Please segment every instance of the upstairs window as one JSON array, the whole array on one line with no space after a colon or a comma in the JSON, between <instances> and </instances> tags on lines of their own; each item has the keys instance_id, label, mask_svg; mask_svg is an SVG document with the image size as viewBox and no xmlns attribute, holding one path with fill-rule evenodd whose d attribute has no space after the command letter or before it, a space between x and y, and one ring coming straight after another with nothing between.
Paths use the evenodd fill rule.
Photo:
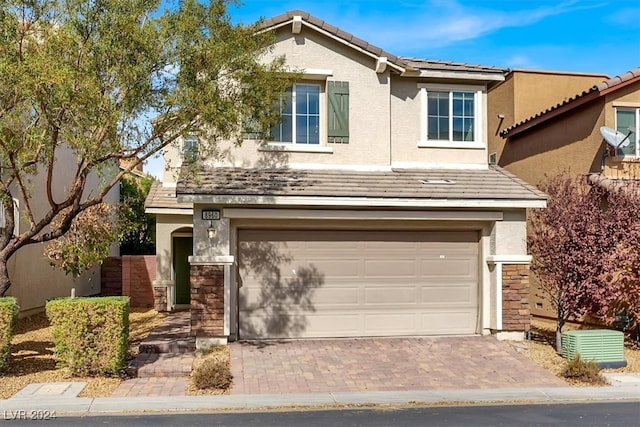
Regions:
<instances>
[{"instance_id":1,"label":"upstairs window","mask_svg":"<svg viewBox=\"0 0 640 427\"><path fill-rule=\"evenodd\" d=\"M192 135L188 135L183 138L183 158L186 163L192 163L196 161L198 156L198 138Z\"/></svg>"},{"instance_id":2,"label":"upstairs window","mask_svg":"<svg viewBox=\"0 0 640 427\"><path fill-rule=\"evenodd\" d=\"M290 88L281 96L277 107L281 116L279 123L274 126L271 131L271 140L274 142L298 144L320 144L320 86L312 84L296 84Z\"/></svg>"},{"instance_id":3,"label":"upstairs window","mask_svg":"<svg viewBox=\"0 0 640 427\"><path fill-rule=\"evenodd\" d=\"M461 148L468 147L485 147L481 136L482 128L482 96L483 92L481 87L449 87L441 85L420 85L422 99L421 140L418 146L429 147Z\"/></svg>"},{"instance_id":4,"label":"upstairs window","mask_svg":"<svg viewBox=\"0 0 640 427\"><path fill-rule=\"evenodd\" d=\"M618 148L618 156L640 157L639 143L640 135L640 108L616 108L616 130L628 137L630 143L625 147Z\"/></svg>"}]
</instances>

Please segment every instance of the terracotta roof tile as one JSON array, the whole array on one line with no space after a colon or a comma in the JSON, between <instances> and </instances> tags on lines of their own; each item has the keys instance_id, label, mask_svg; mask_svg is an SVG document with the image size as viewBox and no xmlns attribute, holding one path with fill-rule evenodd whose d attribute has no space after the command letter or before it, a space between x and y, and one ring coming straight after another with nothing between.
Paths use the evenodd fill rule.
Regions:
<instances>
[{"instance_id":1,"label":"terracotta roof tile","mask_svg":"<svg viewBox=\"0 0 640 427\"><path fill-rule=\"evenodd\" d=\"M529 127L535 123L536 124L583 104L584 103L604 95L607 93L633 81L640 78L640 67L617 76L606 80L591 87L548 108L518 122L500 131L500 135L504 137L511 136L515 131L522 130Z\"/></svg>"}]
</instances>

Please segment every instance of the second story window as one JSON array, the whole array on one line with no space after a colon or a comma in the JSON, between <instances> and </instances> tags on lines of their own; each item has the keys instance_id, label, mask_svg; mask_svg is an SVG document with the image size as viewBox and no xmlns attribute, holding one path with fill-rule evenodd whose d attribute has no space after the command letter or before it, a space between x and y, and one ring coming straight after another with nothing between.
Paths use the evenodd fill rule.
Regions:
<instances>
[{"instance_id":1,"label":"second story window","mask_svg":"<svg viewBox=\"0 0 640 427\"><path fill-rule=\"evenodd\" d=\"M281 115L280 122L273 127L271 131L271 139L275 142L299 144L320 144L320 86L311 84L296 84L281 95L278 106Z\"/></svg>"},{"instance_id":2,"label":"second story window","mask_svg":"<svg viewBox=\"0 0 640 427\"><path fill-rule=\"evenodd\" d=\"M623 156L636 157L640 157L639 147L640 137L640 108L616 108L616 130L628 137L629 143L626 147L622 147L618 149L618 155Z\"/></svg>"},{"instance_id":3,"label":"second story window","mask_svg":"<svg viewBox=\"0 0 640 427\"><path fill-rule=\"evenodd\" d=\"M419 146L452 148L459 147L480 148L484 146L482 135L482 87L450 87L442 85L420 85L422 96L422 132Z\"/></svg>"},{"instance_id":4,"label":"second story window","mask_svg":"<svg viewBox=\"0 0 640 427\"><path fill-rule=\"evenodd\" d=\"M196 161L198 156L198 138L192 135L188 135L183 138L183 158L186 163L192 163Z\"/></svg>"}]
</instances>

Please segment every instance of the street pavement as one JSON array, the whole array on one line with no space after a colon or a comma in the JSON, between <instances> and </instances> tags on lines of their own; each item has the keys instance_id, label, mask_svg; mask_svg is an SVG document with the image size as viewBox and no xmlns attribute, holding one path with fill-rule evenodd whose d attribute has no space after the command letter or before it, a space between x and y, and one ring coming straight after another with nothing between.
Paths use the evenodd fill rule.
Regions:
<instances>
[{"instance_id":1,"label":"street pavement","mask_svg":"<svg viewBox=\"0 0 640 427\"><path fill-rule=\"evenodd\" d=\"M120 397L86 398L73 396L75 389L71 392L71 383L33 384L10 399L0 400L0 415L9 415L21 410L26 414L43 415L54 413L57 417L63 414L87 414L137 412L177 412L215 410L251 410L290 407L319 407L323 408L376 405L450 405L476 403L509 403L524 402L545 403L601 401L640 401L640 381L634 382L629 381L620 385L597 387L564 387L440 390L424 390L381 392L331 392L292 394L260 394L197 396Z\"/></svg>"}]
</instances>

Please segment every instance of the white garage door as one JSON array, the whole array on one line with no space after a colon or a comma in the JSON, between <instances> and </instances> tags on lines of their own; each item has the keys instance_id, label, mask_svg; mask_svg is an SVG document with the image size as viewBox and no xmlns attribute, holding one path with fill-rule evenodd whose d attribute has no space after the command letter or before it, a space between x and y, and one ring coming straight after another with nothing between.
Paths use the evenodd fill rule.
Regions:
<instances>
[{"instance_id":1,"label":"white garage door","mask_svg":"<svg viewBox=\"0 0 640 427\"><path fill-rule=\"evenodd\" d=\"M478 232L376 231L327 231L239 230L239 331L241 339L336 337L475 334L478 314Z\"/></svg>"}]
</instances>

